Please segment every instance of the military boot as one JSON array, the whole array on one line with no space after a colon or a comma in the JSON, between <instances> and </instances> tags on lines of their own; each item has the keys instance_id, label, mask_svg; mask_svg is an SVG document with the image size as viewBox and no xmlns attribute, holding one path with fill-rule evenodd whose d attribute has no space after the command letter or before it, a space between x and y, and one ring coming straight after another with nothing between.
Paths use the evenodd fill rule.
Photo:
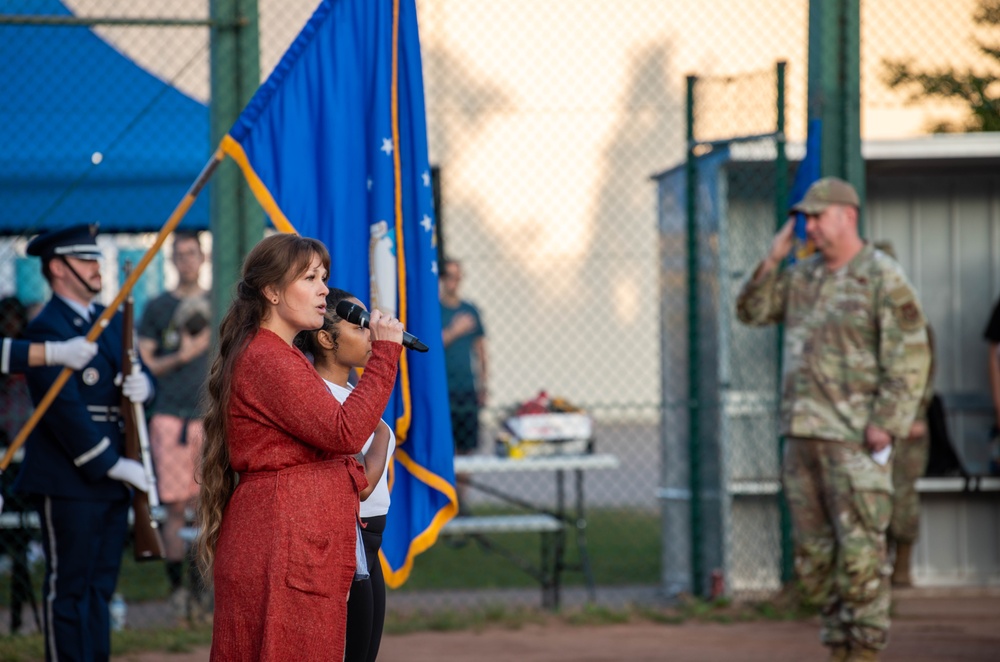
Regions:
<instances>
[{"instance_id":1,"label":"military boot","mask_svg":"<svg viewBox=\"0 0 1000 662\"><path fill-rule=\"evenodd\" d=\"M829 662L846 662L850 656L850 649L847 644L829 645L830 651Z\"/></svg>"},{"instance_id":2,"label":"military boot","mask_svg":"<svg viewBox=\"0 0 1000 662\"><path fill-rule=\"evenodd\" d=\"M902 588L912 586L910 572L912 544L908 542L896 542L896 549L893 572L891 578L891 583L893 587Z\"/></svg>"},{"instance_id":3,"label":"military boot","mask_svg":"<svg viewBox=\"0 0 1000 662\"><path fill-rule=\"evenodd\" d=\"M852 647L850 653L850 654L846 659L847 662L878 662L879 658L879 651L870 648L858 647Z\"/></svg>"}]
</instances>

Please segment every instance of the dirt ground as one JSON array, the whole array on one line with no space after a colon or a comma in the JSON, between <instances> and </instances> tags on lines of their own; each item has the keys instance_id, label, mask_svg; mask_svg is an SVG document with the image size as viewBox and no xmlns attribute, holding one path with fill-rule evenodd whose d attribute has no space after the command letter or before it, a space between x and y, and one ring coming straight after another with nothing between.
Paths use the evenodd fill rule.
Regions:
<instances>
[{"instance_id":1,"label":"dirt ground","mask_svg":"<svg viewBox=\"0 0 1000 662\"><path fill-rule=\"evenodd\" d=\"M818 623L814 620L795 622L764 621L733 624L691 623L672 625L639 622L617 625L577 626L556 622L513 629L489 628L477 631L427 632L385 637L379 657L380 662L509 662L616 662L741 660L746 662L824 660L826 651L818 643ZM886 662L961 661L991 661L1000 659L1000 590L958 591L919 590L897 596L889 646L881 658ZM155 653L114 658L112 662L208 662L207 648L188 654Z\"/></svg>"}]
</instances>

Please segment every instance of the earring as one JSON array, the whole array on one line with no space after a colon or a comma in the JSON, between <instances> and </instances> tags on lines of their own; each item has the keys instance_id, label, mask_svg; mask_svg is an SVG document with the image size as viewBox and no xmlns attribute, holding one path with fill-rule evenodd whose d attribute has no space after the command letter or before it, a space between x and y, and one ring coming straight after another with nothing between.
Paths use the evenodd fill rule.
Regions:
<instances>
[{"instance_id":1,"label":"earring","mask_svg":"<svg viewBox=\"0 0 1000 662\"><path fill-rule=\"evenodd\" d=\"M275 298L271 300L272 303L276 305L280 301L276 298Z\"/></svg>"}]
</instances>

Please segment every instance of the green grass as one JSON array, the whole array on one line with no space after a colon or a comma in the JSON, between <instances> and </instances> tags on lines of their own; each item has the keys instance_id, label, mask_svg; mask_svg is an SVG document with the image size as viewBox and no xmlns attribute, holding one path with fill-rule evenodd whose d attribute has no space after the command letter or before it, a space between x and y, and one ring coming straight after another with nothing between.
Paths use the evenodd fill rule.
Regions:
<instances>
[{"instance_id":1,"label":"green grass","mask_svg":"<svg viewBox=\"0 0 1000 662\"><path fill-rule=\"evenodd\" d=\"M121 655L149 651L159 651L173 653L185 653L193 651L197 647L210 645L211 639L211 628L207 626L191 629L133 630L112 633L112 655ZM42 635L35 634L15 637L0 637L0 662L34 662L44 658L44 645Z\"/></svg>"},{"instance_id":2,"label":"green grass","mask_svg":"<svg viewBox=\"0 0 1000 662\"><path fill-rule=\"evenodd\" d=\"M660 551L660 535L659 516L654 513L638 513L625 509L594 509L589 512L586 531L587 547L596 583L610 585L646 585L659 583ZM447 543L455 538L441 538L433 548L416 557L411 575L400 591L451 589L515 588L537 586L535 579L501 556L483 548L472 538L466 538L464 546L454 547ZM490 540L537 565L540 558L541 535L537 533L490 535ZM566 533L567 552L566 559L571 565L579 562L575 532L570 528ZM583 585L583 573L570 571L563 575L563 585ZM475 514L492 514L500 511L477 509Z\"/></svg>"},{"instance_id":3,"label":"green grass","mask_svg":"<svg viewBox=\"0 0 1000 662\"><path fill-rule=\"evenodd\" d=\"M660 551L660 525L657 513L639 513L626 509L593 509L588 513L587 546L596 583L600 585L652 585L659 583ZM470 538L463 547L455 548L446 543L455 538L441 538L434 547L416 558L409 580L400 590L405 592L444 589L481 589L538 587L536 580L503 557L480 546ZM168 599L169 587L162 561L135 563L131 547L125 547L118 589L129 603ZM537 565L540 557L541 536L537 533L491 535L492 542ZM575 531L569 528L566 532L566 561L571 565L580 563ZM567 586L584 585L583 572L569 570L562 575L563 584ZM37 595L42 582L43 563L33 567L32 580ZM477 514L500 513L495 509L479 508ZM9 592L0 590L0 602L7 603Z\"/></svg>"},{"instance_id":4,"label":"green grass","mask_svg":"<svg viewBox=\"0 0 1000 662\"><path fill-rule=\"evenodd\" d=\"M158 600L166 600L171 592L163 561L153 561L135 562L131 546L127 546L124 552L122 564L117 586L117 590L121 592L127 603L131 603Z\"/></svg>"},{"instance_id":5,"label":"green grass","mask_svg":"<svg viewBox=\"0 0 1000 662\"><path fill-rule=\"evenodd\" d=\"M163 561L148 561L140 563L135 562L131 546L126 546L123 551L123 558L117 588L124 596L127 602L141 602L167 599L170 592ZM37 600L44 580L44 562L40 561L30 567L31 580ZM8 573L0 582L0 606L9 607L10 599L10 577Z\"/></svg>"},{"instance_id":6,"label":"green grass","mask_svg":"<svg viewBox=\"0 0 1000 662\"><path fill-rule=\"evenodd\" d=\"M656 584L659 580L659 523L656 514L636 514L630 511L601 509L589 513L586 534L591 562L597 584ZM508 560L483 548L470 538L460 549L446 544L455 538L441 538L434 547L416 558L409 580L400 590L407 591L442 589L513 588L538 586L536 581ZM162 562L135 562L130 547L125 547L118 588L129 603L168 599L169 587ZM491 535L492 542L537 565L540 557L541 536L537 533ZM566 561L571 564L579 563L575 532L570 528L566 533ZM583 585L583 575L579 572L567 571L562 578L565 585ZM37 594L42 581L43 564L33 566L32 580ZM478 514L498 513L496 510L479 509ZM4 591L0 599L5 603L9 595Z\"/></svg>"}]
</instances>

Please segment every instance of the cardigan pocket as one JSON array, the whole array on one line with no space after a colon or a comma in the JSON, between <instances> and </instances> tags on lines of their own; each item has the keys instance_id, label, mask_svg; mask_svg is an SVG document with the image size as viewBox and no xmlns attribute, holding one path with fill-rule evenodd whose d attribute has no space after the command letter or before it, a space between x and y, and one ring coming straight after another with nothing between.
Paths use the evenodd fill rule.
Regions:
<instances>
[{"instance_id":1,"label":"cardigan pocket","mask_svg":"<svg viewBox=\"0 0 1000 662\"><path fill-rule=\"evenodd\" d=\"M320 462L282 471L278 491L281 526L284 532L286 554L285 583L289 588L323 597L346 597L347 587L354 572L355 561L354 546L355 509L345 502L344 494L353 497L353 489L346 484L348 479L342 462Z\"/></svg>"},{"instance_id":2,"label":"cardigan pocket","mask_svg":"<svg viewBox=\"0 0 1000 662\"><path fill-rule=\"evenodd\" d=\"M334 536L330 532L302 531L288 538L288 563L286 575L286 585L291 588L324 597L332 597L337 591L340 577L343 573L343 559L337 558Z\"/></svg>"}]
</instances>

